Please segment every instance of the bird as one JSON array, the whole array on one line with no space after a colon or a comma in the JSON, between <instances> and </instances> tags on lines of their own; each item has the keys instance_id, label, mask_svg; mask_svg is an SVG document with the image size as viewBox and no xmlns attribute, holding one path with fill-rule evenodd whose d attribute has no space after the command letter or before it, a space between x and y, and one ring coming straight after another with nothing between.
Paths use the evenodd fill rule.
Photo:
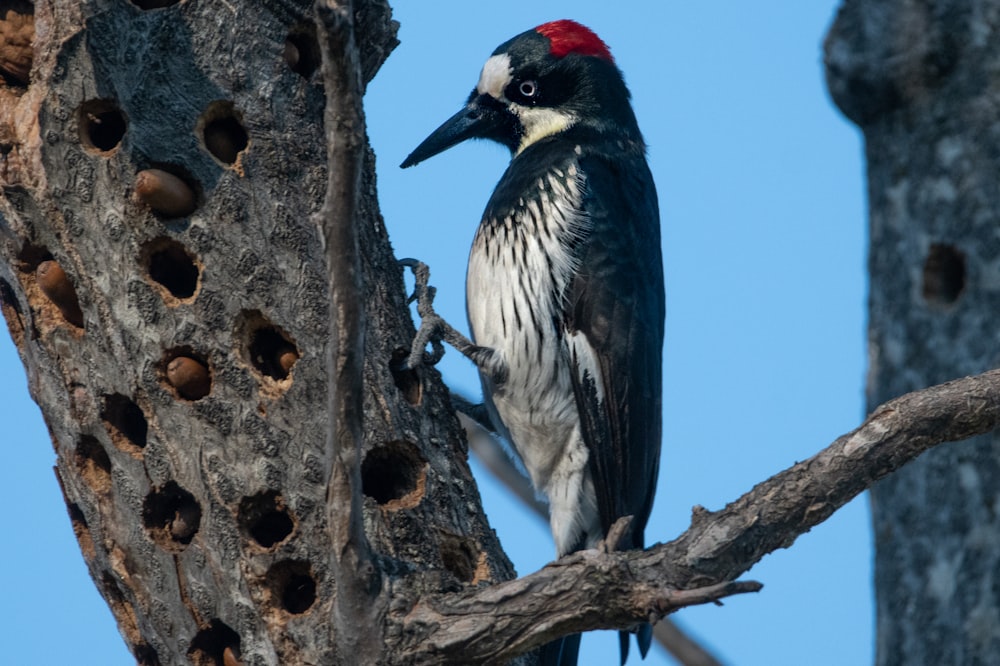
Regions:
<instances>
[{"instance_id":1,"label":"bird","mask_svg":"<svg viewBox=\"0 0 1000 666\"><path fill-rule=\"evenodd\" d=\"M512 158L489 200L474 237L467 270L466 301L472 340L457 345L479 368L485 404L492 425L511 444L537 491L549 501L551 529L558 556L597 546L620 517L632 516L631 529L619 545L629 549L642 548L657 481L661 444L662 364L665 306L658 198L628 88L607 44L590 29L570 19L547 22L501 43L487 60L464 106L428 136L400 165L409 168L468 139L488 139L508 147ZM576 663L580 635L546 645L543 661L564 666ZM635 631L643 658L651 642L651 625L642 623ZM622 664L629 652L629 632L619 633ZM429 333L415 343L414 352L425 347Z\"/></svg>"}]
</instances>

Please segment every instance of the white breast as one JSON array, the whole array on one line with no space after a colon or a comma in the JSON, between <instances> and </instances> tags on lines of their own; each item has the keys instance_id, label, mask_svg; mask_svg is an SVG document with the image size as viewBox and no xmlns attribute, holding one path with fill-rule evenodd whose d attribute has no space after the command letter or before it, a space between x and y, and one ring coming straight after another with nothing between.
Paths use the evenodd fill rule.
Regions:
<instances>
[{"instance_id":1,"label":"white breast","mask_svg":"<svg viewBox=\"0 0 1000 666\"><path fill-rule=\"evenodd\" d=\"M581 440L570 372L570 357L565 334L561 330L565 293L576 267L570 246L588 232L589 221L581 211L583 182L574 165L566 172L554 171L539 179L536 196L526 197L511 215L499 220L484 220L476 235L470 257L467 281L467 306L474 342L498 351L509 368L508 380L499 387L484 380L484 391L536 486L552 502L553 528L560 553L569 546L562 541L574 539L580 519L580 493L589 480L586 471L587 451ZM596 509L585 522L596 520Z\"/></svg>"}]
</instances>

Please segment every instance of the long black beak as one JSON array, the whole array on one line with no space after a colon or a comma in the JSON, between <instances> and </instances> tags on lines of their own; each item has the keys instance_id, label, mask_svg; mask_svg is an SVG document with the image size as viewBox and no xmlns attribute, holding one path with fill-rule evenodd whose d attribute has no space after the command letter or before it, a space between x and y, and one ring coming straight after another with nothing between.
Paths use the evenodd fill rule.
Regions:
<instances>
[{"instance_id":1,"label":"long black beak","mask_svg":"<svg viewBox=\"0 0 1000 666\"><path fill-rule=\"evenodd\" d=\"M516 121L513 115L498 101L487 95L474 95L464 108L447 120L420 144L401 164L401 169L413 166L470 138L484 138L493 139L511 147L516 131Z\"/></svg>"}]
</instances>

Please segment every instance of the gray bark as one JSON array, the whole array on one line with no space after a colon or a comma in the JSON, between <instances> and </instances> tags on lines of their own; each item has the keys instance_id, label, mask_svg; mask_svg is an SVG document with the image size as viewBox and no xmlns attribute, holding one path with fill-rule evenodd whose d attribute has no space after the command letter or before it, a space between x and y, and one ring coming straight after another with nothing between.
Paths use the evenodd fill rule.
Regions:
<instances>
[{"instance_id":1,"label":"gray bark","mask_svg":"<svg viewBox=\"0 0 1000 666\"><path fill-rule=\"evenodd\" d=\"M400 271L392 255L375 200L373 157L363 139L359 94L394 45L394 27L384 2L330 3L318 41L312 6L304 0L208 3L149 0L126 2L47 0L0 18L0 35L17 34L0 48L0 303L52 436L68 511L88 567L139 664L535 663L530 650L560 635L598 628L625 628L683 607L760 587L732 581L770 551L787 546L858 493L933 445L989 431L1000 422L1000 373L989 373L895 400L826 450L761 484L719 512L696 511L690 528L676 540L639 553L604 548L577 553L518 581L486 521L466 461L466 445L440 377L432 368L399 371L413 336ZM943 277L931 294L951 294ZM26 63L22 35L32 35Z\"/></svg>"},{"instance_id":2,"label":"gray bark","mask_svg":"<svg viewBox=\"0 0 1000 666\"><path fill-rule=\"evenodd\" d=\"M331 306L326 258L315 221L327 187L324 98L311 2L187 2L149 10L128 2L52 2L35 3L34 66L30 81L8 76L0 108L0 138L4 143L0 212L0 284L4 313L52 436L67 505L89 569L139 663L222 663L226 649L245 664L352 663L353 656L341 654L333 611L338 599L327 498L334 453L326 438ZM373 157L362 143L356 217L347 223L356 231L368 335L364 338L363 443L359 464L364 528L378 556L383 585L404 596L510 579L514 573L484 518L466 461L466 445L435 370L394 375L390 361L413 337L399 266L395 264L375 200ZM387 5L378 1L359 4L354 26L362 81L369 81L396 41ZM153 171L154 167L179 177L181 184Z\"/></svg>"},{"instance_id":3,"label":"gray bark","mask_svg":"<svg viewBox=\"0 0 1000 666\"><path fill-rule=\"evenodd\" d=\"M1000 336L1000 246L1000 192L996 175L1000 170L1000 81L995 74L1000 63L1000 3L995 0L846 0L825 43L829 87L838 106L865 132L870 208L870 293L868 409L894 396L997 365ZM1000 654L1000 445L994 433L952 446L939 448L872 488L872 502L876 545L877 663L881 665L994 664Z\"/></svg>"}]
</instances>

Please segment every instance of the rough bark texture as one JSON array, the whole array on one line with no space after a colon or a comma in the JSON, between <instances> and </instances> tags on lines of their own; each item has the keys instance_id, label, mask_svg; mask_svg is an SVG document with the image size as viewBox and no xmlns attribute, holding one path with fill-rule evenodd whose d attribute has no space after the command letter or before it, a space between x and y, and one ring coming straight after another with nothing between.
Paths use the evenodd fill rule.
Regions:
<instances>
[{"instance_id":1,"label":"rough bark texture","mask_svg":"<svg viewBox=\"0 0 1000 666\"><path fill-rule=\"evenodd\" d=\"M871 243L869 265L871 272L868 405L870 409L894 396L955 377L997 366L1000 335L1000 192L997 187L1000 164L1000 80L994 75L1000 65L1000 1L988 0L846 0L825 43L827 75L834 101L864 132L868 165ZM940 447L873 488L872 499L876 545L877 664L995 664L1000 650L1000 450L997 434L987 434L955 446Z\"/></svg>"},{"instance_id":2,"label":"rough bark texture","mask_svg":"<svg viewBox=\"0 0 1000 666\"><path fill-rule=\"evenodd\" d=\"M987 373L893 401L820 454L762 483L720 512L697 511L683 536L645 551L579 552L518 581L482 515L457 420L435 370L398 371L413 335L401 278L376 206L372 152L360 144L357 89L370 79L395 42L387 5L378 0L330 6L324 39L318 41L311 4L301 0L254 2L89 1L16 2L0 22L0 239L0 303L50 430L68 510L90 571L140 664L322 664L535 663L527 651L559 635L595 628L623 628L686 605L757 588L731 582L768 552L789 544L865 488L935 444L990 431L1000 420L1000 372ZM943 378L969 369L935 355L946 345L987 355L995 345L985 320L997 288L984 236L996 207L988 196L996 150L965 126L986 129L987 96L948 68L952 49L988 66L989 31L974 31L971 15L915 9L912 3L887 8L912 13L909 33L891 43L846 9L830 41L831 83L841 105L869 130L873 173L875 265L905 282L898 292L873 290L873 323L919 317L919 328L876 328L875 378L873 401L939 376L912 370L922 354ZM916 580L948 602L963 621L929 620L918 631L937 636L938 658L910 658L911 634L880 647L880 654L911 663L974 663L996 653L995 588L971 575L995 570L995 461L988 441L949 447L928 475L901 477L910 513L888 524L893 534L912 531L913 569L901 569L900 588ZM911 503L924 495L941 505L947 484L971 507L937 512ZM960 111L937 108L936 94L954 84ZM325 83L345 93L327 108L318 67L326 58ZM888 57L891 91L880 89L883 62L859 66L877 55ZM950 539L965 550L951 560L936 557ZM922 610L889 607L916 624ZM837 29L860 35L861 44L844 43ZM947 140L932 140L934 127L948 128ZM323 230L315 221L327 191ZM917 53L918 67L892 49ZM892 151L911 141L907 159ZM966 531L946 532L946 517ZM966 27L959 42L943 37ZM363 303L350 302L363 284Z\"/></svg>"},{"instance_id":3,"label":"rough bark texture","mask_svg":"<svg viewBox=\"0 0 1000 666\"><path fill-rule=\"evenodd\" d=\"M50 430L69 512L90 570L139 663L222 663L227 648L245 664L354 663L351 655L339 654L332 609L337 602L326 500L333 455L327 441L327 363L331 314L326 261L314 216L327 187L324 98L311 2L76 2L50 0L22 7L35 24L32 78L18 77L18 53L0 53L6 85L0 89L0 293L6 318ZM402 283L376 205L372 154L365 149L356 220L368 329L364 358L363 522L388 586L416 595L511 578L514 573L482 515L459 428L434 370L394 376L389 361L413 336ZM360 1L355 19L362 75L367 82L396 42L387 4ZM185 188L193 189L195 211L185 212Z\"/></svg>"}]
</instances>

